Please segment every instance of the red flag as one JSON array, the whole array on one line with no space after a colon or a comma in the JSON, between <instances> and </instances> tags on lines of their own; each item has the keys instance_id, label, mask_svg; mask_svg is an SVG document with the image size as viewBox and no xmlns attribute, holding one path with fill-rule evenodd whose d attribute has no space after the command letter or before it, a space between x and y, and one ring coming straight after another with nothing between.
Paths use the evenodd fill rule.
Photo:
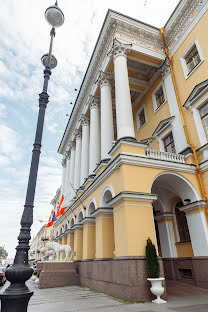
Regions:
<instances>
[{"instance_id":1,"label":"red flag","mask_svg":"<svg viewBox=\"0 0 208 312\"><path fill-rule=\"evenodd\" d=\"M53 216L54 212L52 208L52 210L49 218L48 224L47 222L46 228L47 228L53 225Z\"/></svg>"},{"instance_id":2,"label":"red flag","mask_svg":"<svg viewBox=\"0 0 208 312\"><path fill-rule=\"evenodd\" d=\"M64 199L64 196L62 195L59 205L57 211L56 217L58 217L65 213L65 209L64 208L66 207L61 207L62 203Z\"/></svg>"}]
</instances>

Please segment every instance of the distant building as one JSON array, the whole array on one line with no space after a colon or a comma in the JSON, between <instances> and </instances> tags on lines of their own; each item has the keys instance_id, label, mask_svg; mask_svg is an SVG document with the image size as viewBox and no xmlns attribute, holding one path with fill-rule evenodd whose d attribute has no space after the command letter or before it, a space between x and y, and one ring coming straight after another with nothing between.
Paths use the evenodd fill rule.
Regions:
<instances>
[{"instance_id":1,"label":"distant building","mask_svg":"<svg viewBox=\"0 0 208 312\"><path fill-rule=\"evenodd\" d=\"M45 255L41 254L41 249L42 247L46 247L50 238L50 234L51 236L52 234L53 229L49 228L46 228L46 225L43 225L36 235L32 240L30 244L29 259L29 261L34 262L44 260L44 256Z\"/></svg>"},{"instance_id":2,"label":"distant building","mask_svg":"<svg viewBox=\"0 0 208 312\"><path fill-rule=\"evenodd\" d=\"M55 200L56 205L62 195L68 198L64 215L59 218L55 225L55 241L71 245L75 254L74 260L79 264L80 279L82 284L130 300L147 300L149 295L148 283L146 279L145 247L148 236L154 242L163 263L165 278L181 280L198 286L208 288L208 227L207 220L208 170L208 56L207 40L208 0L181 0L164 27L165 31L110 10L107 14L85 75L74 107L58 150L63 156L63 175L61 192ZM68 194L71 184L76 191L76 195L73 199Z\"/></svg>"}]
</instances>

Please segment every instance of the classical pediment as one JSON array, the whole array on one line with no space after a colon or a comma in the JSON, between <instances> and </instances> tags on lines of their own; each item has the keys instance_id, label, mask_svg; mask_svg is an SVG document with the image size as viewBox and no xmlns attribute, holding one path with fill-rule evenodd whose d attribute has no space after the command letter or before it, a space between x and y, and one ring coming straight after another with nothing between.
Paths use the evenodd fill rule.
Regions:
<instances>
[{"instance_id":1,"label":"classical pediment","mask_svg":"<svg viewBox=\"0 0 208 312\"><path fill-rule=\"evenodd\" d=\"M185 102L183 106L185 107L189 107L190 106L203 94L208 90L208 79L196 85L191 92L189 96Z\"/></svg>"},{"instance_id":2,"label":"classical pediment","mask_svg":"<svg viewBox=\"0 0 208 312\"><path fill-rule=\"evenodd\" d=\"M157 136L170 125L175 117L173 116L171 117L170 117L161 121L160 122L153 133L152 136L155 137Z\"/></svg>"}]
</instances>

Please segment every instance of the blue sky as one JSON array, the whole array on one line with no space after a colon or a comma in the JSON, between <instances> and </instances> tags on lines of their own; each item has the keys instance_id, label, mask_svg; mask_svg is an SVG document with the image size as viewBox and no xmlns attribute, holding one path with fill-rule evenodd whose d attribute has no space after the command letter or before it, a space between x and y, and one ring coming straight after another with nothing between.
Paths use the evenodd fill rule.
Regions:
<instances>
[{"instance_id":1,"label":"blue sky","mask_svg":"<svg viewBox=\"0 0 208 312\"><path fill-rule=\"evenodd\" d=\"M1 2L0 19L1 38L0 43L0 203L0 245L4 245L8 251L10 256L14 256L19 230L19 224L24 204L30 163L38 112L38 95L41 91L43 80L43 70L40 59L43 54L48 52L50 28L44 18L44 10L55 2L48 0L7 0ZM51 208L50 202L61 183L61 156L56 153L68 120L66 114L70 114L73 106L70 102L74 103L76 96L75 88L79 89L83 77L108 8L112 9L151 24L159 27L163 26L177 4L179 0L171 0L167 1L161 0L130 0L126 1L114 0L97 1L93 0L78 1L59 0L59 5L65 15L65 24L56 33L53 53L58 60L58 66L53 72L50 80L48 92L50 96L46 114L40 162L36 192L34 212L34 224L32 230L32 237L38 231L41 226L38 219L47 220L49 216Z\"/></svg>"}]
</instances>

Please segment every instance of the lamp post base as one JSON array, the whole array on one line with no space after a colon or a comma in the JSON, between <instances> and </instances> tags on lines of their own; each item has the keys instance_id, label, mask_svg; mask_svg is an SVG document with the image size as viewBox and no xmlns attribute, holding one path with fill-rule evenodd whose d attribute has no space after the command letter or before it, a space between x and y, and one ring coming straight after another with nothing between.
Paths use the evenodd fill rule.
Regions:
<instances>
[{"instance_id":1,"label":"lamp post base","mask_svg":"<svg viewBox=\"0 0 208 312\"><path fill-rule=\"evenodd\" d=\"M7 293L6 294L6 290L3 294L0 294L1 304L1 312L27 312L27 310L28 304L30 299L33 294L33 292L30 292L28 288L28 292L24 294L11 294L11 292Z\"/></svg>"}]
</instances>

